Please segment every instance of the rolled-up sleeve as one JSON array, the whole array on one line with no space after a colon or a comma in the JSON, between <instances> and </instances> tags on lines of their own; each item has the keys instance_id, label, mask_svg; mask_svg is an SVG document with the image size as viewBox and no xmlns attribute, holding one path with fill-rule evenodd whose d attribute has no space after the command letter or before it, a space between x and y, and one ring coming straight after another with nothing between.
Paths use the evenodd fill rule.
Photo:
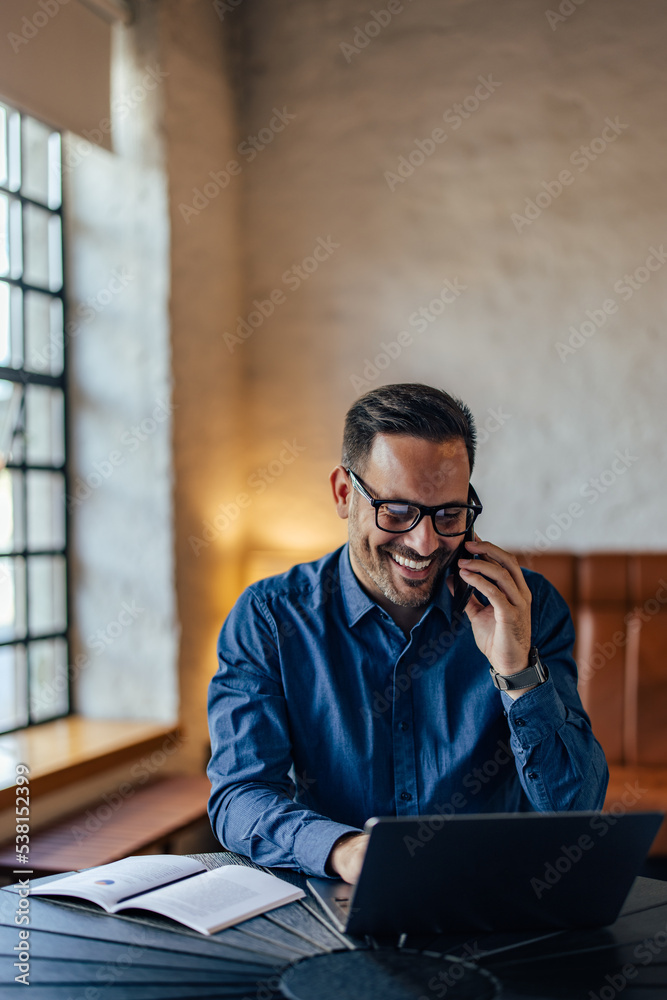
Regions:
<instances>
[{"instance_id":1,"label":"rolled-up sleeve","mask_svg":"<svg viewBox=\"0 0 667 1000\"><path fill-rule=\"evenodd\" d=\"M268 866L296 868L313 875L326 876L325 865L334 842L343 834L357 828L336 822L294 802L295 785L290 775L292 752L289 730L289 715L281 673L279 636L270 613L259 597L248 590L240 598L222 628L218 643L219 667L209 686L208 713L212 752L208 773L212 786L209 802L209 817L217 838L229 849L247 856L257 863Z\"/></svg>"},{"instance_id":2,"label":"rolled-up sleeve","mask_svg":"<svg viewBox=\"0 0 667 1000\"><path fill-rule=\"evenodd\" d=\"M542 586L533 591L533 644L538 647L541 661L549 668L549 680L515 699L501 691L511 733L511 744L522 786L533 808L540 811L559 811L599 809L603 806L609 775L603 750L593 734L588 716L583 708L577 689L577 669L572 654L575 636L572 620L566 602L550 584L542 580Z\"/></svg>"}]
</instances>

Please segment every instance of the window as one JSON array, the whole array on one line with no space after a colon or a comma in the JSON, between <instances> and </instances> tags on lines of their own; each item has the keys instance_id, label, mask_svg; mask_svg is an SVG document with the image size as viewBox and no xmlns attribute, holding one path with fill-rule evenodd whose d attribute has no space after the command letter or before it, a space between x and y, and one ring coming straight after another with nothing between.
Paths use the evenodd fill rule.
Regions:
<instances>
[{"instance_id":1,"label":"window","mask_svg":"<svg viewBox=\"0 0 667 1000\"><path fill-rule=\"evenodd\" d=\"M69 707L68 683L65 483L65 400L64 315L60 133L0 102L0 733L67 714Z\"/></svg>"}]
</instances>

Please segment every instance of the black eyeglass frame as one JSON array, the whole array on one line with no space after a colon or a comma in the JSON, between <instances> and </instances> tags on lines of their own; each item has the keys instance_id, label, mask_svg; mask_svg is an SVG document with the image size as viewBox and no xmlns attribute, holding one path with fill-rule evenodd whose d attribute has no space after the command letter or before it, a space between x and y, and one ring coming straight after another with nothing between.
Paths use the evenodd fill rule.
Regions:
<instances>
[{"instance_id":1,"label":"black eyeglass frame","mask_svg":"<svg viewBox=\"0 0 667 1000\"><path fill-rule=\"evenodd\" d=\"M442 537L455 537L466 534L473 526L477 518L483 512L483 507L472 485L469 483L469 497L472 501L465 504L455 503L446 503L433 506L422 505L410 500L400 499L374 499L361 479L350 468L346 468L346 472L350 478L353 486L374 508L376 525L380 530L390 533L405 533L414 529L425 516L430 516L436 533ZM379 508L385 504L404 504L418 509L419 513L411 525L406 528L395 530L382 527L378 522L378 516ZM473 518L470 524L462 531L446 534L438 530L435 520L435 516L437 512L451 508L462 508L462 506L473 511Z\"/></svg>"}]
</instances>

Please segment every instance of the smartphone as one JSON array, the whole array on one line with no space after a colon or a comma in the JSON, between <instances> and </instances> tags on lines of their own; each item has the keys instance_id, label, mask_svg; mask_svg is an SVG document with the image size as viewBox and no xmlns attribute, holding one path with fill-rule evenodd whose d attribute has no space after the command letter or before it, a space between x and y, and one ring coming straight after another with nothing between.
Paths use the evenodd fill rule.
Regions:
<instances>
[{"instance_id":1,"label":"smartphone","mask_svg":"<svg viewBox=\"0 0 667 1000\"><path fill-rule=\"evenodd\" d=\"M475 591L473 587L461 578L458 563L459 558L479 558L465 548L466 542L475 540L474 522L466 532L461 543L457 549L452 564L452 574L454 589L452 600L452 618L463 615L464 610L468 602ZM468 502L481 503L472 485L469 486Z\"/></svg>"}]
</instances>

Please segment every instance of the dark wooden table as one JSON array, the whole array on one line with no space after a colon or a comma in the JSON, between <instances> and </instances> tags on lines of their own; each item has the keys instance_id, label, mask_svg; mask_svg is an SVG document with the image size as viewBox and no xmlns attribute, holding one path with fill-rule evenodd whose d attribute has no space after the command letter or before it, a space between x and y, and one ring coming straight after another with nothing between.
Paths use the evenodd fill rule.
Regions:
<instances>
[{"instance_id":1,"label":"dark wooden table","mask_svg":"<svg viewBox=\"0 0 667 1000\"><path fill-rule=\"evenodd\" d=\"M299 1000L442 1000L616 1000L667 1000L667 882L638 877L618 920L609 927L563 931L430 936L382 942L352 939L336 931L311 896L207 938L163 918L112 916L82 904L28 896L30 924L15 923L20 898L17 885L0 890L0 997L26 995L32 1000L181 1000L209 997L267 1000L288 997ZM226 852L199 856L208 867L247 861ZM29 994L14 978L29 963ZM275 873L305 887L304 877L278 869ZM19 930L29 929L29 938L20 943ZM28 939L29 961L20 951Z\"/></svg>"}]
</instances>

